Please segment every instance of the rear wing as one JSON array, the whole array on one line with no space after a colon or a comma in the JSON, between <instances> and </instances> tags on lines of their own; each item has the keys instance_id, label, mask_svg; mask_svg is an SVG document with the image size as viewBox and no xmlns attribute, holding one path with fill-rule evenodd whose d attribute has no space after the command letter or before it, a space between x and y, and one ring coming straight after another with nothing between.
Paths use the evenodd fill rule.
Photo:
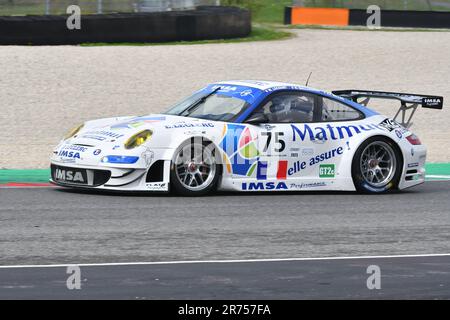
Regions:
<instances>
[{"instance_id":1,"label":"rear wing","mask_svg":"<svg viewBox=\"0 0 450 320\"><path fill-rule=\"evenodd\" d=\"M423 108L438 109L443 109L443 97L439 96L424 95L403 93L357 90L340 90L338 91L333 91L332 93L360 104L367 106L371 98L390 99L398 100L402 103L400 107L393 119L400 123L405 127L408 128L413 125L411 121L418 106L422 106ZM407 117L407 111L411 110L410 115ZM401 113L401 122L397 119ZM362 101L361 98L365 98Z\"/></svg>"}]
</instances>

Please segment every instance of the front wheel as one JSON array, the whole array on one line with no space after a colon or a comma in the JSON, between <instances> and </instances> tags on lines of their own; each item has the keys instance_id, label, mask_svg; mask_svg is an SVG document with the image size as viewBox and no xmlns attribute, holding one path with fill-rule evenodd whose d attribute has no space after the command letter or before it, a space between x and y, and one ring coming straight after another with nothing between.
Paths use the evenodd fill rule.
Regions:
<instances>
[{"instance_id":1,"label":"front wheel","mask_svg":"<svg viewBox=\"0 0 450 320\"><path fill-rule=\"evenodd\" d=\"M220 174L220 166L216 160L216 151L211 143L192 140L185 143L176 151L172 164L171 171L171 183L175 192L181 195L188 196L201 196L207 194L216 190Z\"/></svg>"},{"instance_id":2,"label":"front wheel","mask_svg":"<svg viewBox=\"0 0 450 320\"><path fill-rule=\"evenodd\" d=\"M359 147L354 156L352 167L352 171L353 181L357 190L364 193L381 193L390 191L397 188L400 180L403 166L403 161L399 150L395 143L384 137L374 137L367 140Z\"/></svg>"}]
</instances>

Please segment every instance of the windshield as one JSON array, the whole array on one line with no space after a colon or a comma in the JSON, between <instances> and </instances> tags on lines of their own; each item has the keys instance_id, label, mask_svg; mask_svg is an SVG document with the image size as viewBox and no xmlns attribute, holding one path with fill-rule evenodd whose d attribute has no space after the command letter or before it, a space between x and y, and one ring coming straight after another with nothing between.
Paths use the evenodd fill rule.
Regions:
<instances>
[{"instance_id":1,"label":"windshield","mask_svg":"<svg viewBox=\"0 0 450 320\"><path fill-rule=\"evenodd\" d=\"M164 113L166 114L182 116L227 122L232 120L250 105L243 99L226 94L219 91L211 94L204 90L199 92L198 92L177 104Z\"/></svg>"}]
</instances>

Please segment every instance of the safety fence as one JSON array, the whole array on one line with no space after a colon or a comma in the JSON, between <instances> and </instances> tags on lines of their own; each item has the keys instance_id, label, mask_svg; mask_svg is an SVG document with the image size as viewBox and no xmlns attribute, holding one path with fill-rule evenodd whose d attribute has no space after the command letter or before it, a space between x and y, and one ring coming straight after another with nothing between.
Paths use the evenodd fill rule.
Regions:
<instances>
[{"instance_id":1,"label":"safety fence","mask_svg":"<svg viewBox=\"0 0 450 320\"><path fill-rule=\"evenodd\" d=\"M78 5L84 14L94 14L130 12L159 12L177 10L189 10L194 9L199 6L206 6L219 5L221 0L0 0L0 16L15 15L36 15L65 14L68 7L72 5Z\"/></svg>"}]
</instances>

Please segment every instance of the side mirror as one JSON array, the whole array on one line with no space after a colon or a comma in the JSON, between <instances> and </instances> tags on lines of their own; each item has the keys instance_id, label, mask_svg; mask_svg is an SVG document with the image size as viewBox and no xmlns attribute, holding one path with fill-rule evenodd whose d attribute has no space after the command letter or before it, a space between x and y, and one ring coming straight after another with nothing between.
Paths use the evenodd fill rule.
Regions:
<instances>
[{"instance_id":1,"label":"side mirror","mask_svg":"<svg viewBox=\"0 0 450 320\"><path fill-rule=\"evenodd\" d=\"M245 122L251 124L255 124L266 123L268 120L267 116L263 113L255 113L251 115L250 116Z\"/></svg>"}]
</instances>

